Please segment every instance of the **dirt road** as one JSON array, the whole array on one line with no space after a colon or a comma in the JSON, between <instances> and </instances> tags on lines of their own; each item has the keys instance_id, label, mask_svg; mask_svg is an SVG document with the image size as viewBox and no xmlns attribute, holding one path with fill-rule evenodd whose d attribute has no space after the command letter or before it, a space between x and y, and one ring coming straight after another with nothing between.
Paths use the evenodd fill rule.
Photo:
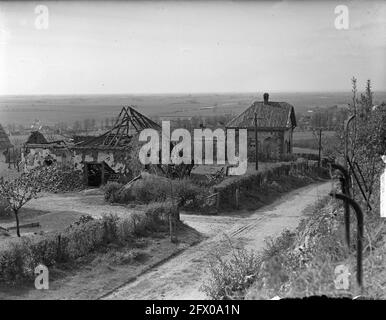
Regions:
<instances>
[{"instance_id":1,"label":"dirt road","mask_svg":"<svg viewBox=\"0 0 386 320\"><path fill-rule=\"evenodd\" d=\"M327 182L312 185L298 189L285 195L270 205L253 212L246 212L223 216L182 215L182 220L187 224L207 236L207 239L195 246L189 248L178 256L142 275L137 280L122 287L104 298L107 299L204 299L208 297L199 289L207 277L206 273L209 263L216 253L226 258L231 252L231 243L233 247L241 247L258 251L263 248L265 238L270 236L275 237L284 229L294 229L310 206L323 197L331 190L331 184Z\"/></svg>"}]
</instances>

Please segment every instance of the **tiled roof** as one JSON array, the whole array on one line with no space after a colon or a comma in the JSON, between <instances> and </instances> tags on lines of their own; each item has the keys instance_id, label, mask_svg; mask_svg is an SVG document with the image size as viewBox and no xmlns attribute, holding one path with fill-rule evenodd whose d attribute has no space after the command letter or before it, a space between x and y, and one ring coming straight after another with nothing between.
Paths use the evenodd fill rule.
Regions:
<instances>
[{"instance_id":1,"label":"tiled roof","mask_svg":"<svg viewBox=\"0 0 386 320\"><path fill-rule=\"evenodd\" d=\"M254 117L255 111L257 114L257 126L261 128L265 128L282 129L294 127L296 126L296 119L293 106L285 102L273 102L269 101L266 105L263 101L255 101L250 107L237 116L235 117L226 124L226 127L233 128L254 128Z\"/></svg>"}]
</instances>

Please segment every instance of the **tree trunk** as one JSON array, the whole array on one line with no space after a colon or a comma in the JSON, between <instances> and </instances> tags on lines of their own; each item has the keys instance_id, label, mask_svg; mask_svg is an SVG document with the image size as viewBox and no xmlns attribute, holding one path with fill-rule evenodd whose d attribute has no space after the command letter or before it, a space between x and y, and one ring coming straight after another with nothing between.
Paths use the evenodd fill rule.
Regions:
<instances>
[{"instance_id":1,"label":"tree trunk","mask_svg":"<svg viewBox=\"0 0 386 320\"><path fill-rule=\"evenodd\" d=\"M19 223L18 210L14 210L15 217L16 221L16 226L17 236L20 237L20 230Z\"/></svg>"}]
</instances>

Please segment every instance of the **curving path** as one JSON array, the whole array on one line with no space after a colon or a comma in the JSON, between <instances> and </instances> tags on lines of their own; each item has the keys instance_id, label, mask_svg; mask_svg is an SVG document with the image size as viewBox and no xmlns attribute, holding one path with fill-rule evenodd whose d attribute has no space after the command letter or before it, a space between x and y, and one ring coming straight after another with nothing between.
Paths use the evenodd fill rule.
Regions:
<instances>
[{"instance_id":1,"label":"curving path","mask_svg":"<svg viewBox=\"0 0 386 320\"><path fill-rule=\"evenodd\" d=\"M207 272L209 264L217 254L224 258L229 257L233 247L251 249L258 251L264 248L264 239L269 236L274 237L280 234L285 229L295 229L302 217L311 205L328 194L331 189L331 182L322 182L324 183L313 184L290 192L273 203L254 212L245 212L222 216L180 215L183 221L205 235L207 239L195 246L189 248L179 255L144 274L132 283L127 284L108 295L103 299L203 299L207 298L200 288L207 277Z\"/></svg>"}]
</instances>

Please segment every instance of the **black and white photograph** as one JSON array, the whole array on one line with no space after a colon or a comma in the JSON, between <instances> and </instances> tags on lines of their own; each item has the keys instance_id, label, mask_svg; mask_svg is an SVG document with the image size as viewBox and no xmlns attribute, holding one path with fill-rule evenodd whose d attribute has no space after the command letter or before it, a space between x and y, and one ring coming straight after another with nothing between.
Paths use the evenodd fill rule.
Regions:
<instances>
[{"instance_id":1,"label":"black and white photograph","mask_svg":"<svg viewBox=\"0 0 386 320\"><path fill-rule=\"evenodd\" d=\"M247 302L259 300L386 300L386 1L220 1L0 1L0 300L127 300L142 318L239 317L247 314Z\"/></svg>"}]
</instances>

